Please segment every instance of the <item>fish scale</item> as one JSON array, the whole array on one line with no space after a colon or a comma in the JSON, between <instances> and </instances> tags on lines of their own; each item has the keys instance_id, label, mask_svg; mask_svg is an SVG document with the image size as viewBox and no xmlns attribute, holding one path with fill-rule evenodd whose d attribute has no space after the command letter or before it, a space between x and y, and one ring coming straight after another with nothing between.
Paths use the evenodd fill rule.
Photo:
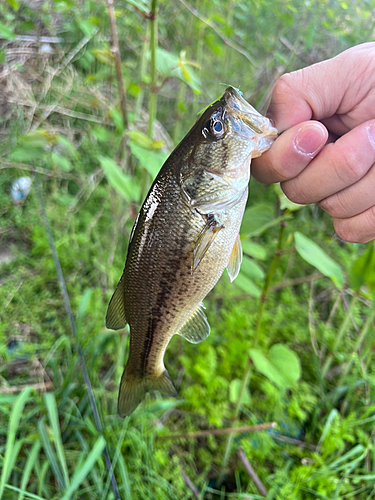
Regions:
<instances>
[{"instance_id":1,"label":"fish scale","mask_svg":"<svg viewBox=\"0 0 375 500\"><path fill-rule=\"evenodd\" d=\"M131 414L148 392L156 390L167 396L177 397L177 391L163 363L164 354L173 335L178 334L193 343L201 342L210 334L210 327L204 314L202 300L215 285L226 267L231 281L238 275L242 254L239 231L247 200L251 158L259 155L270 147L277 133L268 120L251 107L234 88L229 87L220 99L207 108L187 135L175 149L162 167L151 188L141 209L132 232L123 274L109 304L106 320L107 328L122 329L128 322L130 329L130 343L128 360L121 379L118 404L119 415L124 416Z\"/></svg>"}]
</instances>

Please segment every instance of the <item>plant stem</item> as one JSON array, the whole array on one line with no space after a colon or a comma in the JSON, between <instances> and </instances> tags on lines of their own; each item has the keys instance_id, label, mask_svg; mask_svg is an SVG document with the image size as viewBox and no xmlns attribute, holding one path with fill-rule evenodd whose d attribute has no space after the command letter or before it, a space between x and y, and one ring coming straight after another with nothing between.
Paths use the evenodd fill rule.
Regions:
<instances>
[{"instance_id":1,"label":"plant stem","mask_svg":"<svg viewBox=\"0 0 375 500\"><path fill-rule=\"evenodd\" d=\"M147 51L149 43L149 27L147 24L146 33L142 45L141 57L140 72L140 76L139 74L141 84L141 88L137 96L135 108L135 112L134 121L138 119L140 115L143 102L144 95L143 82L146 75L147 65Z\"/></svg>"},{"instance_id":2,"label":"plant stem","mask_svg":"<svg viewBox=\"0 0 375 500\"><path fill-rule=\"evenodd\" d=\"M196 51L196 62L199 69L202 68L204 41L203 41L205 25L199 20L196 22L199 23L196 29L196 33L195 37L198 41ZM199 97L198 99L198 94L194 93L193 96L193 115L195 118L200 110L199 105L200 107Z\"/></svg>"},{"instance_id":3,"label":"plant stem","mask_svg":"<svg viewBox=\"0 0 375 500\"><path fill-rule=\"evenodd\" d=\"M343 337L346 332L350 319L351 314L358 300L358 296L356 294L352 299L348 308L346 314L342 323L339 331L334 343L332 350L328 355L323 366L322 371L322 377L325 377L331 365L334 358L335 353L337 349L340 344Z\"/></svg>"},{"instance_id":4,"label":"plant stem","mask_svg":"<svg viewBox=\"0 0 375 500\"><path fill-rule=\"evenodd\" d=\"M278 262L280 257L280 253L282 249L283 239L285 231L286 223L285 221L281 221L277 247L275 252L269 269L265 280L259 304L255 331L254 342L254 347L256 347L258 340L258 335L260 331L264 307L266 301L269 288L275 272L277 267Z\"/></svg>"},{"instance_id":5,"label":"plant stem","mask_svg":"<svg viewBox=\"0 0 375 500\"><path fill-rule=\"evenodd\" d=\"M149 107L148 137L152 138L153 124L156 118L157 104L157 82L156 59L156 52L158 43L157 22L157 0L152 0L151 10L149 15L150 23L150 45L151 65L150 72L151 80L150 84Z\"/></svg>"},{"instance_id":6,"label":"plant stem","mask_svg":"<svg viewBox=\"0 0 375 500\"><path fill-rule=\"evenodd\" d=\"M111 35L112 41L112 52L115 57L115 63L118 87L120 98L121 111L123 119L124 127L126 130L128 127L127 109L126 96L124 87L124 83L121 65L121 59L118 41L118 37L114 12L114 5L113 0L106 0L107 4L110 22Z\"/></svg>"},{"instance_id":7,"label":"plant stem","mask_svg":"<svg viewBox=\"0 0 375 500\"><path fill-rule=\"evenodd\" d=\"M176 104L176 120L173 132L173 138L174 146L175 144L176 146L180 139L181 133L181 110L183 109L184 105L185 93L186 85L182 80L179 84L179 88L178 93Z\"/></svg>"},{"instance_id":8,"label":"plant stem","mask_svg":"<svg viewBox=\"0 0 375 500\"><path fill-rule=\"evenodd\" d=\"M282 247L286 224L284 220L280 222L278 242L272 261L265 280L258 309L257 319L253 347L256 348L258 343L258 335L260 330L263 313L268 291L278 264ZM247 360L247 367L243 377L234 413L233 422L237 419L242 407L242 403L246 388L248 387L252 373L252 362L249 357ZM228 436L221 468L218 480L217 486L220 487L224 478L224 471L227 466L231 451L233 442L234 434L232 433Z\"/></svg>"}]
</instances>

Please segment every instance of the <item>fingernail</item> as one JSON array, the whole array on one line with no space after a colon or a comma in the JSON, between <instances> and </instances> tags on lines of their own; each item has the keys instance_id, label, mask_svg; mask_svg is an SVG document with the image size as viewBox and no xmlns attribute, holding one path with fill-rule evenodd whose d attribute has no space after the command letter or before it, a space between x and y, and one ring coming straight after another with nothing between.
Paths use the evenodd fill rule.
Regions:
<instances>
[{"instance_id":1,"label":"fingernail","mask_svg":"<svg viewBox=\"0 0 375 500\"><path fill-rule=\"evenodd\" d=\"M305 155L314 156L320 149L325 143L326 137L324 130L321 126L312 123L308 125L303 127L298 131L294 141L294 145L297 151Z\"/></svg>"},{"instance_id":2,"label":"fingernail","mask_svg":"<svg viewBox=\"0 0 375 500\"><path fill-rule=\"evenodd\" d=\"M367 131L370 142L374 149L375 149L375 123L374 123L367 127Z\"/></svg>"}]
</instances>

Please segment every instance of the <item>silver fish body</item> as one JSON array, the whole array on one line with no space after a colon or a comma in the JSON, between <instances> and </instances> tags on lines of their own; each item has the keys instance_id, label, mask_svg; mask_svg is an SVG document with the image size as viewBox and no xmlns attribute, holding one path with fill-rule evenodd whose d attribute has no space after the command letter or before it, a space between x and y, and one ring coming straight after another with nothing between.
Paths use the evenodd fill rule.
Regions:
<instances>
[{"instance_id":1,"label":"silver fish body","mask_svg":"<svg viewBox=\"0 0 375 500\"><path fill-rule=\"evenodd\" d=\"M164 353L172 336L177 333L195 344L209 336L210 328L204 313L202 300L214 286L226 267L231 281L237 276L242 258L239 230L247 200L251 158L258 156L270 147L277 133L268 120L251 107L234 88L229 87L220 99L208 107L190 131L165 162L154 182L139 213L131 235L124 272L109 304L106 320L107 328L121 329L128 323L130 327L130 347L128 360L121 380L118 404L119 414L124 417L133 412L148 391L157 390L168 396L177 396L177 391L163 363Z\"/></svg>"}]
</instances>

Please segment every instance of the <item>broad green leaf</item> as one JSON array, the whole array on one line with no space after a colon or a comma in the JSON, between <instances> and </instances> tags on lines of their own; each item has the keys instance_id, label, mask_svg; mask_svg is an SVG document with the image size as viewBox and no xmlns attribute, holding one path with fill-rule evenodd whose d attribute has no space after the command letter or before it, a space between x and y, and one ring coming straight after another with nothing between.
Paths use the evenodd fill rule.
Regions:
<instances>
[{"instance_id":1,"label":"broad green leaf","mask_svg":"<svg viewBox=\"0 0 375 500\"><path fill-rule=\"evenodd\" d=\"M11 154L11 160L17 162L21 162L30 163L34 161L48 161L48 154L44 149L40 147L20 146L15 149Z\"/></svg>"},{"instance_id":2,"label":"broad green leaf","mask_svg":"<svg viewBox=\"0 0 375 500\"><path fill-rule=\"evenodd\" d=\"M148 14L149 12L149 2L146 0L126 0L127 3L136 7L143 12Z\"/></svg>"},{"instance_id":3,"label":"broad green leaf","mask_svg":"<svg viewBox=\"0 0 375 500\"><path fill-rule=\"evenodd\" d=\"M144 148L130 141L130 148L135 157L139 160L140 163L154 179L160 170L163 164L169 155L161 151L151 151Z\"/></svg>"},{"instance_id":4,"label":"broad green leaf","mask_svg":"<svg viewBox=\"0 0 375 500\"><path fill-rule=\"evenodd\" d=\"M207 46L212 52L214 54L219 58L223 56L223 50L224 50L221 44L221 42L218 42L219 38L212 33L211 32L207 32L204 36L204 41Z\"/></svg>"},{"instance_id":5,"label":"broad green leaf","mask_svg":"<svg viewBox=\"0 0 375 500\"><path fill-rule=\"evenodd\" d=\"M59 168L64 171L68 172L72 170L72 165L68 159L55 153L51 153L51 161L53 165L54 166Z\"/></svg>"},{"instance_id":6,"label":"broad green leaf","mask_svg":"<svg viewBox=\"0 0 375 500\"><path fill-rule=\"evenodd\" d=\"M186 66L184 66L184 71L182 70L180 66L171 71L170 76L177 78L185 83L193 90L195 94L200 94L201 90L200 86L200 82L194 71L190 67L188 70ZM186 77L187 72L189 74L189 78Z\"/></svg>"},{"instance_id":7,"label":"broad green leaf","mask_svg":"<svg viewBox=\"0 0 375 500\"><path fill-rule=\"evenodd\" d=\"M297 211L304 207L305 205L296 204L288 199L282 190L279 183L274 185L274 189L279 199L280 205L280 209L283 210L288 209L290 212Z\"/></svg>"},{"instance_id":8,"label":"broad green leaf","mask_svg":"<svg viewBox=\"0 0 375 500\"><path fill-rule=\"evenodd\" d=\"M20 419L23 413L24 406L29 398L31 393L34 389L30 386L28 386L20 393L15 402L10 416L7 436L7 440L5 448L5 452L2 452L4 458L2 462L2 470L0 480L0 498L3 498L4 488L12 471L13 465L15 461L17 448L16 449L15 442L16 435L18 428Z\"/></svg>"},{"instance_id":9,"label":"broad green leaf","mask_svg":"<svg viewBox=\"0 0 375 500\"><path fill-rule=\"evenodd\" d=\"M62 150L63 148L64 153L65 153L74 158L79 158L79 155L76 148L70 141L67 137L61 135L57 135L59 136L56 136L56 143L63 147Z\"/></svg>"},{"instance_id":10,"label":"broad green leaf","mask_svg":"<svg viewBox=\"0 0 375 500\"><path fill-rule=\"evenodd\" d=\"M115 126L116 130L116 132L120 134L121 133L124 131L124 127L123 118L121 114L117 109L114 108L110 110L109 115L111 118Z\"/></svg>"},{"instance_id":11,"label":"broad green leaf","mask_svg":"<svg viewBox=\"0 0 375 500\"><path fill-rule=\"evenodd\" d=\"M109 158L100 156L99 159L100 164L104 171L111 186L118 191L119 194L124 197L125 200L130 201L138 201L140 194L140 188L136 183L133 178L126 174L124 174L113 160Z\"/></svg>"},{"instance_id":12,"label":"broad green leaf","mask_svg":"<svg viewBox=\"0 0 375 500\"><path fill-rule=\"evenodd\" d=\"M145 134L142 132L138 130L132 130L125 133L130 137L130 138L132 142L141 147L148 149L157 149L163 146L163 142L159 141L155 141L150 138Z\"/></svg>"},{"instance_id":13,"label":"broad green leaf","mask_svg":"<svg viewBox=\"0 0 375 500\"><path fill-rule=\"evenodd\" d=\"M43 129L40 129L29 133L20 139L20 142L23 146L38 147L44 148L48 145L56 143L57 136L54 134L52 134L47 131Z\"/></svg>"},{"instance_id":14,"label":"broad green leaf","mask_svg":"<svg viewBox=\"0 0 375 500\"><path fill-rule=\"evenodd\" d=\"M285 389L293 386L297 382L301 375L300 361L297 355L291 350L288 347L281 344L274 344L266 355L258 349L250 349L249 353L256 369L279 387Z\"/></svg>"},{"instance_id":15,"label":"broad green leaf","mask_svg":"<svg viewBox=\"0 0 375 500\"><path fill-rule=\"evenodd\" d=\"M6 39L13 40L15 39L15 35L12 29L0 22L0 38Z\"/></svg>"},{"instance_id":16,"label":"broad green leaf","mask_svg":"<svg viewBox=\"0 0 375 500\"><path fill-rule=\"evenodd\" d=\"M91 128L91 132L99 142L108 142L110 139L110 131L103 127L96 127L92 129Z\"/></svg>"},{"instance_id":17,"label":"broad green leaf","mask_svg":"<svg viewBox=\"0 0 375 500\"><path fill-rule=\"evenodd\" d=\"M374 244L370 243L365 251L354 263L350 271L349 280L350 285L354 290L359 291L363 284L367 284L371 291L375 291L375 255Z\"/></svg>"},{"instance_id":18,"label":"broad green leaf","mask_svg":"<svg viewBox=\"0 0 375 500\"><path fill-rule=\"evenodd\" d=\"M85 20L79 22L79 26L82 31L86 37L89 37L94 34L94 31L98 29L93 21L93 18L88 18L90 19L83 19Z\"/></svg>"},{"instance_id":19,"label":"broad green leaf","mask_svg":"<svg viewBox=\"0 0 375 500\"><path fill-rule=\"evenodd\" d=\"M244 292L257 298L261 297L261 291L253 281L245 276L245 275L240 273L235 280L234 283L237 286Z\"/></svg>"},{"instance_id":20,"label":"broad green leaf","mask_svg":"<svg viewBox=\"0 0 375 500\"><path fill-rule=\"evenodd\" d=\"M156 64L158 72L165 76L169 76L172 70L178 67L178 57L175 55L159 47L156 52Z\"/></svg>"},{"instance_id":21,"label":"broad green leaf","mask_svg":"<svg viewBox=\"0 0 375 500\"><path fill-rule=\"evenodd\" d=\"M263 203L259 203L250 207L246 209L244 214L241 226L241 234L246 235L253 235L260 234L264 228L274 221L274 210L272 206Z\"/></svg>"},{"instance_id":22,"label":"broad green leaf","mask_svg":"<svg viewBox=\"0 0 375 500\"><path fill-rule=\"evenodd\" d=\"M99 49L92 49L91 52L93 53L97 60L101 62L110 66L112 66L114 63L115 58L113 53L112 52L108 47L105 48Z\"/></svg>"},{"instance_id":23,"label":"broad green leaf","mask_svg":"<svg viewBox=\"0 0 375 500\"><path fill-rule=\"evenodd\" d=\"M237 403L240 396L240 391L242 383L243 382L239 379L235 379L231 381L229 388L229 399L231 403ZM246 387L243 394L240 404L244 404L246 405L250 404L250 396L248 388Z\"/></svg>"},{"instance_id":24,"label":"broad green leaf","mask_svg":"<svg viewBox=\"0 0 375 500\"><path fill-rule=\"evenodd\" d=\"M294 235L296 248L301 257L327 277L331 278L337 288L341 289L343 285L343 274L340 266L330 257L313 241L308 238L300 232L295 232Z\"/></svg>"},{"instance_id":25,"label":"broad green leaf","mask_svg":"<svg viewBox=\"0 0 375 500\"><path fill-rule=\"evenodd\" d=\"M262 260L266 260L267 254L265 247L256 243L251 242L247 240L241 239L241 244L244 254L250 255L251 257Z\"/></svg>"},{"instance_id":26,"label":"broad green leaf","mask_svg":"<svg viewBox=\"0 0 375 500\"><path fill-rule=\"evenodd\" d=\"M244 255L241 265L240 273L244 274L246 276L251 279L256 280L260 280L264 279L265 274L261 267L252 259Z\"/></svg>"}]
</instances>

